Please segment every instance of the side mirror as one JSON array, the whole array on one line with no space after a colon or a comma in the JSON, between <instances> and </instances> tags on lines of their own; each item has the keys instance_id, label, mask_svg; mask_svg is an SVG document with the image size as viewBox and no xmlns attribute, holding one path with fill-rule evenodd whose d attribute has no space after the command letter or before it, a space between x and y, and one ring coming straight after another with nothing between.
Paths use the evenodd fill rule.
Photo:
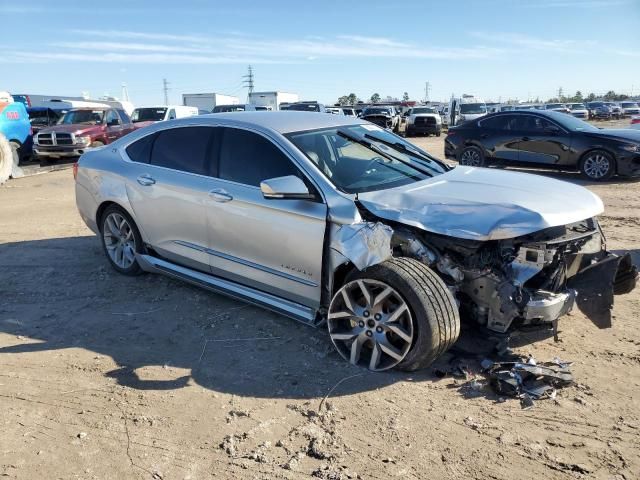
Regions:
<instances>
[{"instance_id":1,"label":"side mirror","mask_svg":"<svg viewBox=\"0 0 640 480\"><path fill-rule=\"evenodd\" d=\"M265 180L260 183L260 188L264 198L267 199L313 199L314 197L309 191L304 182L299 178L293 175L288 176L273 178Z\"/></svg>"}]
</instances>

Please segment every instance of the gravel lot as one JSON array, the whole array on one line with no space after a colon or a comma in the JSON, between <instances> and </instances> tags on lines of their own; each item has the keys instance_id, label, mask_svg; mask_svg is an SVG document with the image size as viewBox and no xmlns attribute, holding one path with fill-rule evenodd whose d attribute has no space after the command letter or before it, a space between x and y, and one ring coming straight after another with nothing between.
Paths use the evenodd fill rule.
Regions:
<instances>
[{"instance_id":1,"label":"gravel lot","mask_svg":"<svg viewBox=\"0 0 640 480\"><path fill-rule=\"evenodd\" d=\"M587 478L632 480L640 477L640 332L638 321L640 289L616 300L612 329L599 330L578 311L562 319L559 344L548 339L516 349L544 361L558 357L572 362L577 385L559 391L556 400L539 400L531 410L522 410L517 400L502 401L488 389L470 390L461 379L437 378L431 369L411 375L396 372L375 374L349 366L335 353L326 334L277 315L155 275L132 278L120 276L109 267L96 237L84 226L76 211L70 169L9 181L0 191L0 476L24 479L44 478L121 479L283 478L368 479L408 478L551 479ZM607 210L601 218L611 249L630 249L639 263L640 182L616 179L612 182L586 186L603 198ZM442 157L444 137L412 140ZM553 177L584 184L576 174L544 173Z\"/></svg>"}]
</instances>

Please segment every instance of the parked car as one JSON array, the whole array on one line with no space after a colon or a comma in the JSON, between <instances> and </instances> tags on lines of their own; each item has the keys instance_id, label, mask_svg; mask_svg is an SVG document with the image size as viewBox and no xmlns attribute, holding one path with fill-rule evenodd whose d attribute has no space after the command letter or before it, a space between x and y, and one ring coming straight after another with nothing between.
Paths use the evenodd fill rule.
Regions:
<instances>
[{"instance_id":1,"label":"parked car","mask_svg":"<svg viewBox=\"0 0 640 480\"><path fill-rule=\"evenodd\" d=\"M272 106L262 105L255 105L255 110L258 111L273 111L273 107Z\"/></svg>"},{"instance_id":2,"label":"parked car","mask_svg":"<svg viewBox=\"0 0 640 480\"><path fill-rule=\"evenodd\" d=\"M563 113L570 113L570 110L567 105L566 105L562 103L552 103L548 104L545 104L543 109L548 110L555 111Z\"/></svg>"},{"instance_id":3,"label":"parked car","mask_svg":"<svg viewBox=\"0 0 640 480\"><path fill-rule=\"evenodd\" d=\"M640 116L635 116L637 117L632 117L630 127L636 129L640 129Z\"/></svg>"},{"instance_id":4,"label":"parked car","mask_svg":"<svg viewBox=\"0 0 640 480\"><path fill-rule=\"evenodd\" d=\"M622 110L622 114L625 116L637 115L640 114L640 106L635 102L622 102L621 101L620 106Z\"/></svg>"},{"instance_id":5,"label":"parked car","mask_svg":"<svg viewBox=\"0 0 640 480\"><path fill-rule=\"evenodd\" d=\"M111 108L78 108L67 111L56 125L41 129L35 137L35 154L39 157L50 159L79 156L90 149L109 144L136 129L130 118L124 110Z\"/></svg>"},{"instance_id":6,"label":"parked car","mask_svg":"<svg viewBox=\"0 0 640 480\"><path fill-rule=\"evenodd\" d=\"M178 105L171 105L167 106L152 106L135 108L131 116L131 120L138 129L152 124L159 121L164 121L198 115L199 111L197 107Z\"/></svg>"},{"instance_id":7,"label":"parked car","mask_svg":"<svg viewBox=\"0 0 640 480\"><path fill-rule=\"evenodd\" d=\"M362 113L361 118L382 127L395 131L398 129L400 118L394 106L369 106L364 109Z\"/></svg>"},{"instance_id":8,"label":"parked car","mask_svg":"<svg viewBox=\"0 0 640 480\"><path fill-rule=\"evenodd\" d=\"M589 111L589 119L612 119L612 112L609 106L602 102L590 102L586 104Z\"/></svg>"},{"instance_id":9,"label":"parked car","mask_svg":"<svg viewBox=\"0 0 640 480\"><path fill-rule=\"evenodd\" d=\"M406 136L420 135L421 134L427 135L432 134L439 137L441 135L442 123L441 117L434 107L413 107L407 110L400 128L404 132Z\"/></svg>"},{"instance_id":10,"label":"parked car","mask_svg":"<svg viewBox=\"0 0 640 480\"><path fill-rule=\"evenodd\" d=\"M346 361L378 371L396 367L410 371L429 365L456 342L460 329L460 308L486 331L503 336L523 329L551 331L557 319L577 305L587 308L595 298L604 309L586 314L610 319L613 296L633 290L638 272L628 254L617 256L606 251L604 238L595 216L603 212L602 200L581 186L529 174L468 167L451 168L393 133L352 117L294 112L248 112L181 119L169 124L158 123L115 142L111 148L90 151L81 157L76 168L76 203L82 219L100 237L107 260L118 273L134 276L144 271L161 273L259 305L314 326L326 324L333 344ZM589 282L592 291L582 291L581 282Z\"/></svg>"},{"instance_id":11,"label":"parked car","mask_svg":"<svg viewBox=\"0 0 640 480\"><path fill-rule=\"evenodd\" d=\"M39 130L56 124L67 110L56 110L46 107L29 107L27 109L33 134L37 134Z\"/></svg>"},{"instance_id":12,"label":"parked car","mask_svg":"<svg viewBox=\"0 0 640 480\"><path fill-rule=\"evenodd\" d=\"M452 97L449 103L449 107L448 112L449 116L447 125L453 126L482 117L488 113L487 106L483 100L470 94L465 94L458 98Z\"/></svg>"},{"instance_id":13,"label":"parked car","mask_svg":"<svg viewBox=\"0 0 640 480\"><path fill-rule=\"evenodd\" d=\"M445 157L457 159L462 165L483 166L488 164L517 165L580 171L585 178L592 180L606 180L617 174L623 176L636 176L640 174L640 133L626 129L601 129L571 116L551 111L533 111L521 112L516 111L489 115L480 121L472 122L450 130L445 142Z\"/></svg>"},{"instance_id":14,"label":"parked car","mask_svg":"<svg viewBox=\"0 0 640 480\"><path fill-rule=\"evenodd\" d=\"M255 106L250 104L234 104L230 105L216 105L213 109L211 113L226 113L233 112L252 111L256 111Z\"/></svg>"},{"instance_id":15,"label":"parked car","mask_svg":"<svg viewBox=\"0 0 640 480\"><path fill-rule=\"evenodd\" d=\"M623 115L622 108L617 104L613 102L603 102L604 105L608 106L611 112L611 116L616 119L620 119Z\"/></svg>"},{"instance_id":16,"label":"parked car","mask_svg":"<svg viewBox=\"0 0 640 480\"><path fill-rule=\"evenodd\" d=\"M589 119L589 111L583 103L571 103L566 105L570 109L570 114L577 118L585 119L585 120Z\"/></svg>"},{"instance_id":17,"label":"parked car","mask_svg":"<svg viewBox=\"0 0 640 480\"><path fill-rule=\"evenodd\" d=\"M311 112L326 113L326 108L324 104L317 103L317 102L304 101L302 102L291 103L283 107L281 104L280 110L299 111L307 112Z\"/></svg>"},{"instance_id":18,"label":"parked car","mask_svg":"<svg viewBox=\"0 0 640 480\"><path fill-rule=\"evenodd\" d=\"M5 92L0 92L0 134L3 137L0 146L4 151L0 151L0 184L7 180L19 163L27 158L31 155L32 143L32 138L31 127L25 106L20 102L15 102L11 96Z\"/></svg>"},{"instance_id":19,"label":"parked car","mask_svg":"<svg viewBox=\"0 0 640 480\"><path fill-rule=\"evenodd\" d=\"M441 120L442 125L447 126L448 126L449 116L449 107L447 106L442 107L442 108L440 112Z\"/></svg>"},{"instance_id":20,"label":"parked car","mask_svg":"<svg viewBox=\"0 0 640 480\"><path fill-rule=\"evenodd\" d=\"M6 92L0 92L0 132L10 144L16 164L30 156L32 152L33 135L28 114L24 105L20 102L13 101L13 97Z\"/></svg>"}]
</instances>

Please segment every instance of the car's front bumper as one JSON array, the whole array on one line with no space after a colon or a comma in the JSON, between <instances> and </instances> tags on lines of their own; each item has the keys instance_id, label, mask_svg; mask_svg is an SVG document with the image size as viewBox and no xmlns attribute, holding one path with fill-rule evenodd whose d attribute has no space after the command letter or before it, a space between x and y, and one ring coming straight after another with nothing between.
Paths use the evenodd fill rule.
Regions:
<instances>
[{"instance_id":1,"label":"car's front bumper","mask_svg":"<svg viewBox=\"0 0 640 480\"><path fill-rule=\"evenodd\" d=\"M57 158L68 157L79 157L91 148L89 147L75 145L71 146L50 146L34 145L33 150L36 156L43 157Z\"/></svg>"},{"instance_id":2,"label":"car's front bumper","mask_svg":"<svg viewBox=\"0 0 640 480\"><path fill-rule=\"evenodd\" d=\"M406 128L407 134L437 134L441 133L442 128L440 124L431 125L419 124L409 124Z\"/></svg>"},{"instance_id":3,"label":"car's front bumper","mask_svg":"<svg viewBox=\"0 0 640 480\"><path fill-rule=\"evenodd\" d=\"M640 153L635 154L633 153L619 154L616 159L617 174L621 176L640 176Z\"/></svg>"}]
</instances>

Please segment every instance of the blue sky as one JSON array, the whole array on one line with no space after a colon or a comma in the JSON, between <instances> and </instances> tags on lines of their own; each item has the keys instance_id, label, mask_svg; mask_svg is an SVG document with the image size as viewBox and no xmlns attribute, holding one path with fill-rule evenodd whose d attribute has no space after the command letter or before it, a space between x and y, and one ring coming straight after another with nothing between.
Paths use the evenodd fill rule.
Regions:
<instances>
[{"instance_id":1,"label":"blue sky","mask_svg":"<svg viewBox=\"0 0 640 480\"><path fill-rule=\"evenodd\" d=\"M617 91L640 94L640 0L489 0L473 1L285 0L229 2L198 0L112 0L108 2L0 0L0 73L0 89L16 93L75 95L87 90L93 98L108 93L119 97L122 82L126 82L131 100L137 105L163 103L162 77L170 82L170 102L179 104L182 92L215 92L247 96L241 82L249 64L254 66L256 90L278 90L299 93L302 98L334 103L338 96L353 92L365 100L373 93L400 97L405 90L413 98L423 98L425 81L431 83L430 99L446 99L452 94L472 93L488 99L551 97L562 87L565 93Z\"/></svg>"}]
</instances>

